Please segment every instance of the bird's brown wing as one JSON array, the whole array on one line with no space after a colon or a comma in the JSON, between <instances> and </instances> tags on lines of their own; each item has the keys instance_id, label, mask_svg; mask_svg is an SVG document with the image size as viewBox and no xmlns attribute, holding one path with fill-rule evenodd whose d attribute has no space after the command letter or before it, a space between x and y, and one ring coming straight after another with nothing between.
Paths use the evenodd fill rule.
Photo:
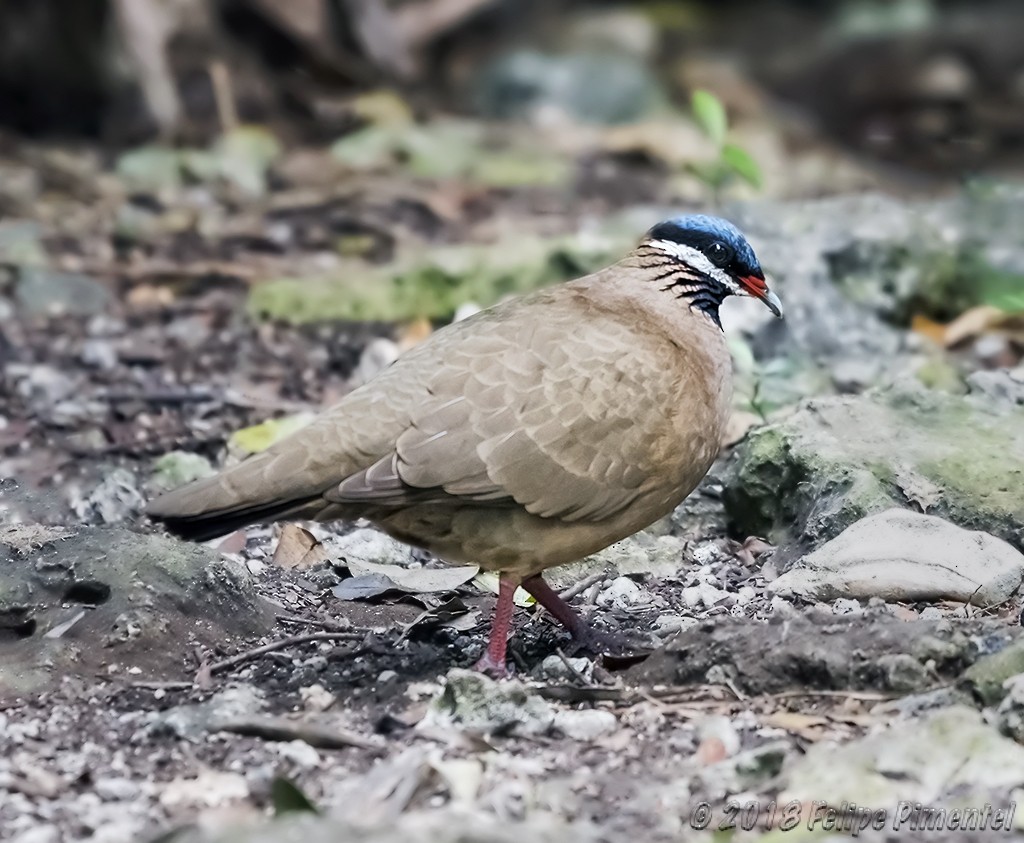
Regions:
<instances>
[{"instance_id":1,"label":"bird's brown wing","mask_svg":"<svg viewBox=\"0 0 1024 843\"><path fill-rule=\"evenodd\" d=\"M574 300L574 307L538 309L533 320L513 311L443 350L425 384L423 400L412 409L409 423L390 450L370 466L346 478L324 498L336 503L402 506L417 502L457 502L495 505L517 503L533 514L570 520L600 520L626 508L642 494L679 483L680 460L685 461L687 442L679 442L677 416L683 403L701 408L707 399L694 394L696 376L685 354L663 337L636 329L618 315L598 310L583 300ZM714 422L694 417L695 429Z\"/></svg>"},{"instance_id":2,"label":"bird's brown wing","mask_svg":"<svg viewBox=\"0 0 1024 843\"><path fill-rule=\"evenodd\" d=\"M492 309L440 331L302 430L233 468L169 493L152 502L147 512L174 532L190 538L211 538L252 522L316 516L346 506L400 506L423 501L499 506L518 504L539 515L576 519L599 519L620 510L646 491L677 488L700 461L694 454L715 437L718 397L710 394L697 343L680 345L642 322L642 316L601 310L578 288L586 279Z\"/></svg>"}]
</instances>

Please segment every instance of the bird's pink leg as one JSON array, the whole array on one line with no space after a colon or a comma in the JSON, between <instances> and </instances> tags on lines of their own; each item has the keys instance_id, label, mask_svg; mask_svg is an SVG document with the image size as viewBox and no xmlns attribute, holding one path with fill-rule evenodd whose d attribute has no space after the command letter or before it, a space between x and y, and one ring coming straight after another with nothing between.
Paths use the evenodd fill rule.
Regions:
<instances>
[{"instance_id":1,"label":"bird's pink leg","mask_svg":"<svg viewBox=\"0 0 1024 843\"><path fill-rule=\"evenodd\" d=\"M630 657L644 653L644 646L636 644L620 633L611 633L593 629L573 608L554 591L539 574L524 580L521 584L571 635L574 642L581 649L596 655Z\"/></svg>"},{"instance_id":2,"label":"bird's pink leg","mask_svg":"<svg viewBox=\"0 0 1024 843\"><path fill-rule=\"evenodd\" d=\"M586 623L565 600L560 597L540 575L535 575L521 582L522 587L536 599L572 636L574 640L581 642L589 642L591 635L590 627Z\"/></svg>"},{"instance_id":3,"label":"bird's pink leg","mask_svg":"<svg viewBox=\"0 0 1024 843\"><path fill-rule=\"evenodd\" d=\"M499 678L507 675L506 657L507 643L514 606L513 596L519 582L515 579L503 573L499 575L499 592L494 614L487 650L474 667L479 671Z\"/></svg>"}]
</instances>

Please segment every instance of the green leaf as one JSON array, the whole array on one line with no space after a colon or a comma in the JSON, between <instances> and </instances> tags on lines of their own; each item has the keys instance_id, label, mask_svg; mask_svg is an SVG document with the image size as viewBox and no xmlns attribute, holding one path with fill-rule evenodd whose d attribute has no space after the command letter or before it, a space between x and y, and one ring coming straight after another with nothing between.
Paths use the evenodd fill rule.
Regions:
<instances>
[{"instance_id":1,"label":"green leaf","mask_svg":"<svg viewBox=\"0 0 1024 843\"><path fill-rule=\"evenodd\" d=\"M754 188L760 189L763 183L761 170L758 164L747 151L733 144L726 144L722 149L721 155L723 160L730 168L736 174Z\"/></svg>"},{"instance_id":2,"label":"green leaf","mask_svg":"<svg viewBox=\"0 0 1024 843\"><path fill-rule=\"evenodd\" d=\"M724 143L728 127L728 122L725 109L720 100L713 94L708 91L700 89L693 92L691 105L694 117L699 126L712 142L719 146Z\"/></svg>"},{"instance_id":3,"label":"green leaf","mask_svg":"<svg viewBox=\"0 0 1024 843\"><path fill-rule=\"evenodd\" d=\"M280 777L274 779L271 785L271 802L275 817L290 813L307 813L320 814L319 810L303 792L289 780Z\"/></svg>"},{"instance_id":4,"label":"green leaf","mask_svg":"<svg viewBox=\"0 0 1024 843\"><path fill-rule=\"evenodd\" d=\"M991 306L1010 314L1024 313L1024 277L1009 273L995 270L991 270L980 279L981 293L980 297L981 303Z\"/></svg>"},{"instance_id":5,"label":"green leaf","mask_svg":"<svg viewBox=\"0 0 1024 843\"><path fill-rule=\"evenodd\" d=\"M312 421L314 414L306 412L274 419L270 419L258 424L235 431L229 438L227 445L230 452L239 456L246 456L264 451L287 436L304 427Z\"/></svg>"}]
</instances>

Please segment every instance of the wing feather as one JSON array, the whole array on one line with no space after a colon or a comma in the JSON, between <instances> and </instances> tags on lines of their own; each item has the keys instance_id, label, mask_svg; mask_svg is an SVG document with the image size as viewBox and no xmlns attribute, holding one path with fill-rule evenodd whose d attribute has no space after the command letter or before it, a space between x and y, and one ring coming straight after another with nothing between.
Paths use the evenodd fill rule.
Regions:
<instances>
[{"instance_id":1,"label":"wing feather","mask_svg":"<svg viewBox=\"0 0 1024 843\"><path fill-rule=\"evenodd\" d=\"M672 484L675 472L670 457L675 426L672 410L686 385L678 367L668 358L675 349L656 336L635 332L612 314L590 314L586 320L551 319L532 325L525 337L519 325L497 321L487 333L458 344L427 378L427 399L412 409L408 426L398 437L393 452L345 480L326 496L334 502L402 506L417 502L469 505L520 505L539 516L572 520L599 520L625 509L656 484Z\"/></svg>"}]
</instances>

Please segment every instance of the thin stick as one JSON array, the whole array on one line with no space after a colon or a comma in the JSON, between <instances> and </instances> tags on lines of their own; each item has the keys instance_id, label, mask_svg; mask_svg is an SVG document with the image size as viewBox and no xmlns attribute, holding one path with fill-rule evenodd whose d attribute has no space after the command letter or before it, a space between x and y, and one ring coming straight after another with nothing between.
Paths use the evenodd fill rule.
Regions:
<instances>
[{"instance_id":1,"label":"thin stick","mask_svg":"<svg viewBox=\"0 0 1024 843\"><path fill-rule=\"evenodd\" d=\"M573 678L581 685L586 686L589 684L586 678L571 662L565 654L560 648L556 648L555 652Z\"/></svg>"},{"instance_id":2,"label":"thin stick","mask_svg":"<svg viewBox=\"0 0 1024 843\"><path fill-rule=\"evenodd\" d=\"M607 573L602 571L590 575L576 582L564 590L558 593L563 600L568 600L583 592L593 584L604 581L608 577Z\"/></svg>"},{"instance_id":3,"label":"thin stick","mask_svg":"<svg viewBox=\"0 0 1024 843\"><path fill-rule=\"evenodd\" d=\"M811 696L835 698L868 701L885 701L898 698L897 694L885 694L877 692L863 692L832 690L809 690L795 690L766 695L765 699L781 699L805 696Z\"/></svg>"},{"instance_id":4,"label":"thin stick","mask_svg":"<svg viewBox=\"0 0 1024 843\"><path fill-rule=\"evenodd\" d=\"M290 647L308 643L332 641L357 641L365 639L365 633L355 632L321 632L288 637L238 654L210 665L208 671L212 674L220 673L255 658Z\"/></svg>"},{"instance_id":5,"label":"thin stick","mask_svg":"<svg viewBox=\"0 0 1024 843\"><path fill-rule=\"evenodd\" d=\"M222 132L228 132L238 127L238 116L234 98L233 86L227 66L222 61L216 60L209 65L209 73L219 120Z\"/></svg>"}]
</instances>

